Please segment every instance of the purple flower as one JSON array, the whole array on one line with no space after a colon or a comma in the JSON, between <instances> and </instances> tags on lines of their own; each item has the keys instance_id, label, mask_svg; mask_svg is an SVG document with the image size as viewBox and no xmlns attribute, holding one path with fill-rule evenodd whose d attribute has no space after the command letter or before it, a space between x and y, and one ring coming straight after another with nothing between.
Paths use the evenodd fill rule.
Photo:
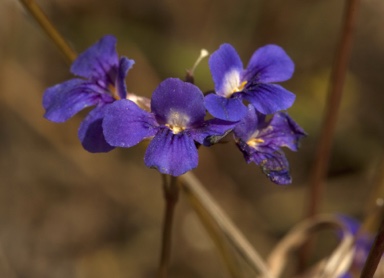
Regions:
<instances>
[{"instance_id":1,"label":"purple flower","mask_svg":"<svg viewBox=\"0 0 384 278\"><path fill-rule=\"evenodd\" d=\"M113 36L107 35L102 38L84 52L75 60L70 69L72 73L81 78L74 78L49 88L45 92L43 98L43 106L46 111L44 117L53 122L64 122L86 107L95 106L82 122L79 128L78 135L84 148L91 152L108 152L114 148L105 141L101 125L107 106L116 100L127 98L127 92L125 82L125 75L135 62L125 57L119 59L116 49L116 40Z\"/></svg>"},{"instance_id":2,"label":"purple flower","mask_svg":"<svg viewBox=\"0 0 384 278\"><path fill-rule=\"evenodd\" d=\"M292 179L289 173L289 164L284 154L281 150L281 147L287 147L295 152L298 148L299 139L307 135L303 129L289 117L287 113L281 112L274 114L270 120L266 122L266 116L256 111L252 105L249 105L245 116L234 129L235 140L239 148L242 152L248 164L253 162L261 166L263 172L274 182L278 184L286 184L291 183Z\"/></svg>"},{"instance_id":3,"label":"purple flower","mask_svg":"<svg viewBox=\"0 0 384 278\"><path fill-rule=\"evenodd\" d=\"M271 82L279 82L288 80L292 76L294 69L294 65L292 61L281 47L274 45L267 45L255 51L250 60L246 69L244 69L241 59L234 48L229 44L222 44L219 49L212 54L209 60L209 64L215 87L216 94L210 94L205 97L205 105L207 109L214 117L225 120L232 121L237 121L246 115L247 109L243 102L245 100L253 105L256 110L264 114L271 114L289 108L293 103L295 99L295 95L277 84L271 84Z\"/></svg>"},{"instance_id":4,"label":"purple flower","mask_svg":"<svg viewBox=\"0 0 384 278\"><path fill-rule=\"evenodd\" d=\"M355 250L352 264L352 268L362 270L365 264L367 258L372 247L374 240L374 235L362 230L361 223L355 219L351 217L344 215L338 215L338 219L342 222L344 226L355 238L354 246Z\"/></svg>"},{"instance_id":5,"label":"purple flower","mask_svg":"<svg viewBox=\"0 0 384 278\"><path fill-rule=\"evenodd\" d=\"M235 123L215 119L204 121L206 112L203 104L204 100L202 92L194 85L175 78L169 78L160 83L153 93L151 101L151 112L140 109L136 104L128 100L117 101L109 106L103 122L103 127L105 138L110 145L118 147L131 147L146 139L153 138L146 151L144 160L147 167L157 168L161 173L178 176L198 166L198 154L196 144L210 145L210 136L219 136L225 134L234 127Z\"/></svg>"}]
</instances>

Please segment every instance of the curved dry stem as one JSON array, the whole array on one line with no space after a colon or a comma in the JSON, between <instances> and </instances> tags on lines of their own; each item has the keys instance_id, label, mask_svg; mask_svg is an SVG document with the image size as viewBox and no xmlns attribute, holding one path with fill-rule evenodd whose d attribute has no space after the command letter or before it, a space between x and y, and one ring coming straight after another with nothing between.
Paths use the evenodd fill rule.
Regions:
<instances>
[{"instance_id":1,"label":"curved dry stem","mask_svg":"<svg viewBox=\"0 0 384 278\"><path fill-rule=\"evenodd\" d=\"M192 173L188 173L181 176L180 178L183 183L182 190L188 196L193 208L197 208L197 204L204 210L204 214L208 217L202 221L211 221L219 228L221 233L225 236L230 243L244 260L252 269L256 273L261 273L264 277L273 278L269 270L262 258L239 230L227 216L204 188L197 178ZM219 239L220 235L217 234L214 236Z\"/></svg>"},{"instance_id":2,"label":"curved dry stem","mask_svg":"<svg viewBox=\"0 0 384 278\"><path fill-rule=\"evenodd\" d=\"M341 240L339 244L335 249L330 256L322 260L313 268L305 272L307 273L302 277L321 278L336 278L347 271L352 261L354 253L353 242L354 244L354 239L353 235L336 217L324 215L322 215L302 221L291 230L277 245L271 253L267 261L270 269L272 273L275 277L279 277L282 273L289 257L290 253L298 249L319 230L326 228L330 228L340 232L341 234Z\"/></svg>"}]
</instances>

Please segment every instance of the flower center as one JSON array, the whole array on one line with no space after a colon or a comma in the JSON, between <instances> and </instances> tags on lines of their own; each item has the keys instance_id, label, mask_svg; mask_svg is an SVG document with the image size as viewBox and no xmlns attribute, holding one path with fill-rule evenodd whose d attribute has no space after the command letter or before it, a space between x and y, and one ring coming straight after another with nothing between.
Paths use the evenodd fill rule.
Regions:
<instances>
[{"instance_id":1,"label":"flower center","mask_svg":"<svg viewBox=\"0 0 384 278\"><path fill-rule=\"evenodd\" d=\"M245 81L241 82L239 70L231 70L224 76L223 83L222 91L221 95L227 98L230 98L234 93L242 91L247 83L247 81Z\"/></svg>"},{"instance_id":2,"label":"flower center","mask_svg":"<svg viewBox=\"0 0 384 278\"><path fill-rule=\"evenodd\" d=\"M181 132L187 128L187 125L190 119L188 116L182 113L174 111L172 111L169 116L166 124L164 125L166 126L175 134L177 134Z\"/></svg>"},{"instance_id":3,"label":"flower center","mask_svg":"<svg viewBox=\"0 0 384 278\"><path fill-rule=\"evenodd\" d=\"M253 138L247 141L247 145L248 145L253 148L254 148L259 144L264 143L264 140L259 138Z\"/></svg>"},{"instance_id":4,"label":"flower center","mask_svg":"<svg viewBox=\"0 0 384 278\"><path fill-rule=\"evenodd\" d=\"M232 94L238 92L243 91L244 88L247 83L247 81L243 81L238 87L234 88Z\"/></svg>"}]
</instances>

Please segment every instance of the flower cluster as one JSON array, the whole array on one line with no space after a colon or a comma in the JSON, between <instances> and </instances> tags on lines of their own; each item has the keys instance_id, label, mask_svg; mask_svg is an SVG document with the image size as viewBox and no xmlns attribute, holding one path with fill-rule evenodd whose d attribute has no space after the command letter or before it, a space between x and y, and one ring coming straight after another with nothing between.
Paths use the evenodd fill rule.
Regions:
<instances>
[{"instance_id":1,"label":"flower cluster","mask_svg":"<svg viewBox=\"0 0 384 278\"><path fill-rule=\"evenodd\" d=\"M81 123L78 134L84 148L91 152L107 152L116 147L131 147L146 139L150 140L144 159L146 166L158 169L161 173L178 176L198 166L198 149L199 145L212 146L233 130L234 140L248 163L253 162L261 166L264 173L276 184L286 184L291 182L288 162L280 147L297 151L299 139L307 134L283 111L294 103L295 95L279 85L273 83L287 80L293 75L294 65L283 49L275 45L267 45L257 50L251 58L247 68L243 69L242 63L234 48L228 44L224 44L209 57L209 65L215 86L215 93L206 95L195 85L176 78L169 78L160 83L153 93L150 100L128 92L125 83L126 74L135 62L125 57L119 58L116 49L116 39L112 36L105 36L75 59L70 71L77 77L49 88L44 92L43 105L46 111L45 118L54 122L64 122L86 107L95 106ZM206 110L214 117L206 121ZM249 103L247 107L243 102Z\"/></svg>"}]
</instances>

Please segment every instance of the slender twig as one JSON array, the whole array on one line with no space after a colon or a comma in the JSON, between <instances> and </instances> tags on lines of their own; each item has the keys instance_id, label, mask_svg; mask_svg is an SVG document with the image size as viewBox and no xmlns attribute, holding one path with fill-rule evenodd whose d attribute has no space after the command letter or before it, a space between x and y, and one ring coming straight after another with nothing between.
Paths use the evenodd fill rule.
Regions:
<instances>
[{"instance_id":1,"label":"slender twig","mask_svg":"<svg viewBox=\"0 0 384 278\"><path fill-rule=\"evenodd\" d=\"M366 207L365 217L363 223L363 228L365 232L370 231L372 232L372 228L376 229L380 222L382 216L384 205L384 152L381 157L381 160L376 170L375 176L373 182L373 186L371 195L368 199Z\"/></svg>"},{"instance_id":2,"label":"slender twig","mask_svg":"<svg viewBox=\"0 0 384 278\"><path fill-rule=\"evenodd\" d=\"M207 210L201 202L197 195L188 190L188 188L182 187L184 192L192 206L194 211L199 218L205 229L215 245L225 264L229 273L232 278L239 278L241 271L239 267L238 261L236 258L234 250L228 243L225 237L211 215L207 211Z\"/></svg>"},{"instance_id":3,"label":"slender twig","mask_svg":"<svg viewBox=\"0 0 384 278\"><path fill-rule=\"evenodd\" d=\"M158 274L158 278L164 278L168 277L168 271L170 259L171 251L172 233L173 219L175 207L178 200L179 190L177 182L177 177L163 175L163 190L165 202L165 210L163 223L162 242L161 253Z\"/></svg>"},{"instance_id":4,"label":"slender twig","mask_svg":"<svg viewBox=\"0 0 384 278\"><path fill-rule=\"evenodd\" d=\"M380 227L376 237L365 264L360 277L363 278L371 278L373 277L375 273L384 251L384 219L382 219Z\"/></svg>"},{"instance_id":5,"label":"slender twig","mask_svg":"<svg viewBox=\"0 0 384 278\"><path fill-rule=\"evenodd\" d=\"M270 271L261 257L240 231L227 216L204 188L196 177L191 173L187 173L180 177L183 183L182 189L188 196L193 195L195 200L197 200L214 222L219 226L221 231L249 266L257 273L261 273L264 277L269 278L274 277L268 272ZM192 206L195 207L195 203L191 202Z\"/></svg>"},{"instance_id":6,"label":"slender twig","mask_svg":"<svg viewBox=\"0 0 384 278\"><path fill-rule=\"evenodd\" d=\"M309 193L307 207L307 217L314 217L319 212L325 189L325 179L330 157L333 138L338 117L338 113L341 102L344 83L346 75L347 67L351 51L353 34L355 29L359 0L347 0L346 5L341 36L334 61L330 78L330 86L325 113L313 165L311 171L309 183ZM306 263L310 250L311 242L308 242L301 251L299 263L299 267L302 271Z\"/></svg>"},{"instance_id":7,"label":"slender twig","mask_svg":"<svg viewBox=\"0 0 384 278\"><path fill-rule=\"evenodd\" d=\"M42 28L57 46L61 51L67 59L69 63L73 62L77 56L75 52L69 45L56 29L44 13L38 5L34 0L19 0L22 5L26 8L39 24Z\"/></svg>"},{"instance_id":8,"label":"slender twig","mask_svg":"<svg viewBox=\"0 0 384 278\"><path fill-rule=\"evenodd\" d=\"M343 87L346 75L347 67L351 51L353 34L355 29L357 14L360 0L348 0L345 11L342 34L336 54L330 80L330 88L323 123L316 154L310 178L310 189L308 209L308 215L311 217L318 213L324 190L324 182L329 161L333 137L337 121L339 109L342 97Z\"/></svg>"}]
</instances>

